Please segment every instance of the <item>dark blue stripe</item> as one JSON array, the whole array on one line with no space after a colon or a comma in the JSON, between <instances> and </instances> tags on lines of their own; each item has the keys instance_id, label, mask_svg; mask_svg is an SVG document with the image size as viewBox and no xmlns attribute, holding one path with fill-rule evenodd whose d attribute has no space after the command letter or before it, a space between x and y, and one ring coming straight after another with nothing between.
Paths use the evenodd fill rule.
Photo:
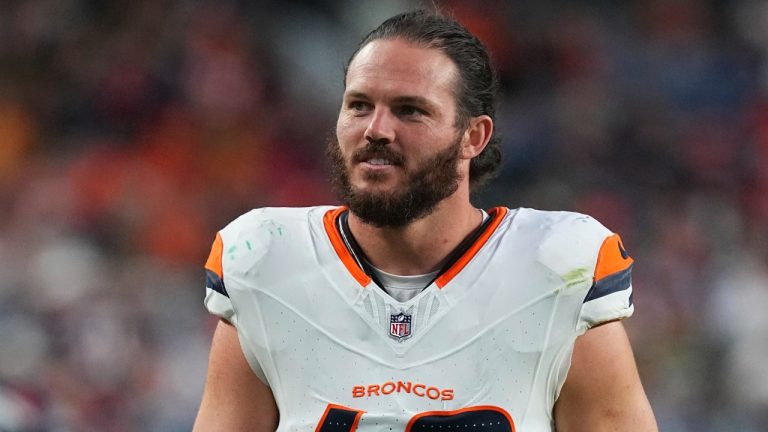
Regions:
<instances>
[{"instance_id":1,"label":"dark blue stripe","mask_svg":"<svg viewBox=\"0 0 768 432\"><path fill-rule=\"evenodd\" d=\"M453 427L457 430L481 430L487 432L510 432L514 430L514 426L510 422L507 416L500 408L488 407L489 409L476 410L448 415L442 413L438 413L434 415L420 415L418 419L413 423L411 430L415 431L432 430L439 429L444 431L449 430ZM473 424L472 428L462 428L461 425ZM481 424L483 428L476 428L475 424Z\"/></svg>"},{"instance_id":2,"label":"dark blue stripe","mask_svg":"<svg viewBox=\"0 0 768 432\"><path fill-rule=\"evenodd\" d=\"M627 289L631 286L631 274L632 264L627 269L607 276L595 282L589 291L583 303L606 296L613 293Z\"/></svg>"},{"instance_id":3,"label":"dark blue stripe","mask_svg":"<svg viewBox=\"0 0 768 432\"><path fill-rule=\"evenodd\" d=\"M210 270L206 269L206 287L211 289L229 298L229 296L222 280L215 272Z\"/></svg>"},{"instance_id":4,"label":"dark blue stripe","mask_svg":"<svg viewBox=\"0 0 768 432\"><path fill-rule=\"evenodd\" d=\"M363 413L352 409L348 409L340 407L333 407L328 410L323 422L323 423L318 430L321 432L348 432L353 430L352 427L357 416Z\"/></svg>"}]
</instances>

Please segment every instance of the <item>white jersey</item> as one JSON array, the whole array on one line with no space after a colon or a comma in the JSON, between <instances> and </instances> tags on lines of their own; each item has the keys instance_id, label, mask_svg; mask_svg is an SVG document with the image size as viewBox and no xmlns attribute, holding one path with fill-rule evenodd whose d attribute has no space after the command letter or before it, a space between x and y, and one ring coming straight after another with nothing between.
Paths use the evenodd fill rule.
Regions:
<instances>
[{"instance_id":1,"label":"white jersey","mask_svg":"<svg viewBox=\"0 0 768 432\"><path fill-rule=\"evenodd\" d=\"M618 237L589 216L573 213L500 208L490 210L491 221L471 246L429 286L409 301L398 302L378 287L347 248L336 223L345 208L315 207L311 208L267 208L254 210L238 218L218 234L206 267L208 276L205 303L209 311L231 322L236 327L244 355L255 373L271 388L281 415L278 431L413 431L431 429L487 432L508 431L553 431L553 407L567 373L575 338L596 324L632 315L631 262Z\"/></svg>"}]
</instances>

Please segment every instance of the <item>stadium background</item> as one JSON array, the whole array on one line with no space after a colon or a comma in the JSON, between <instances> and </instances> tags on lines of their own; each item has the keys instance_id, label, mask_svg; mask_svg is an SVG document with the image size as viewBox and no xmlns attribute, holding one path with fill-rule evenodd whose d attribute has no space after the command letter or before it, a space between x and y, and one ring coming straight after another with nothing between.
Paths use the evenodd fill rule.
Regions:
<instances>
[{"instance_id":1,"label":"stadium background","mask_svg":"<svg viewBox=\"0 0 768 432\"><path fill-rule=\"evenodd\" d=\"M189 431L200 398L214 320L204 312L202 265L215 232L235 216L256 206L305 205L331 202L323 167L323 148L339 107L343 64L358 39L382 19L415 4L403 1L171 1L5 0L0 3L0 431ZM476 202L587 212L622 234L636 262L634 275L636 315L627 322L647 390L663 431L768 431L768 313L768 63L768 3L759 1L646 0L624 1L439 1L485 41L498 64L503 90L497 126L504 138L505 163L499 179Z\"/></svg>"}]
</instances>

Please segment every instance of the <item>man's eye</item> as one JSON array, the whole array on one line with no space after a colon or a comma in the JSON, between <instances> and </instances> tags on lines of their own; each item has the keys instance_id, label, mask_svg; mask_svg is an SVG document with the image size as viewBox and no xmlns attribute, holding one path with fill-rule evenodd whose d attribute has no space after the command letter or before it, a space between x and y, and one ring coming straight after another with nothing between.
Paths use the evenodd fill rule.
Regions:
<instances>
[{"instance_id":1,"label":"man's eye","mask_svg":"<svg viewBox=\"0 0 768 432\"><path fill-rule=\"evenodd\" d=\"M367 103L360 101L353 101L348 104L349 109L355 111L366 111L370 109L370 105Z\"/></svg>"},{"instance_id":2,"label":"man's eye","mask_svg":"<svg viewBox=\"0 0 768 432\"><path fill-rule=\"evenodd\" d=\"M406 105L399 107L398 112L400 115L407 116L411 116L420 115L425 113L424 111L414 106Z\"/></svg>"}]
</instances>

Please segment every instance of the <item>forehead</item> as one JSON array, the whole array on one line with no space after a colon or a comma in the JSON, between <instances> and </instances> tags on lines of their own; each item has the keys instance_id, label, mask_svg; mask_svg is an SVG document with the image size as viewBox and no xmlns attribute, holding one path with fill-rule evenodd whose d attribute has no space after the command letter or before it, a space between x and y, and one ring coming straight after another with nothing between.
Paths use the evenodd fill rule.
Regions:
<instances>
[{"instance_id":1,"label":"forehead","mask_svg":"<svg viewBox=\"0 0 768 432\"><path fill-rule=\"evenodd\" d=\"M453 99L458 73L456 66L450 58L438 49L424 47L399 39L381 39L370 42L360 50L350 63L346 78L346 92L360 92L375 97L421 96L445 104L444 98Z\"/></svg>"}]
</instances>

